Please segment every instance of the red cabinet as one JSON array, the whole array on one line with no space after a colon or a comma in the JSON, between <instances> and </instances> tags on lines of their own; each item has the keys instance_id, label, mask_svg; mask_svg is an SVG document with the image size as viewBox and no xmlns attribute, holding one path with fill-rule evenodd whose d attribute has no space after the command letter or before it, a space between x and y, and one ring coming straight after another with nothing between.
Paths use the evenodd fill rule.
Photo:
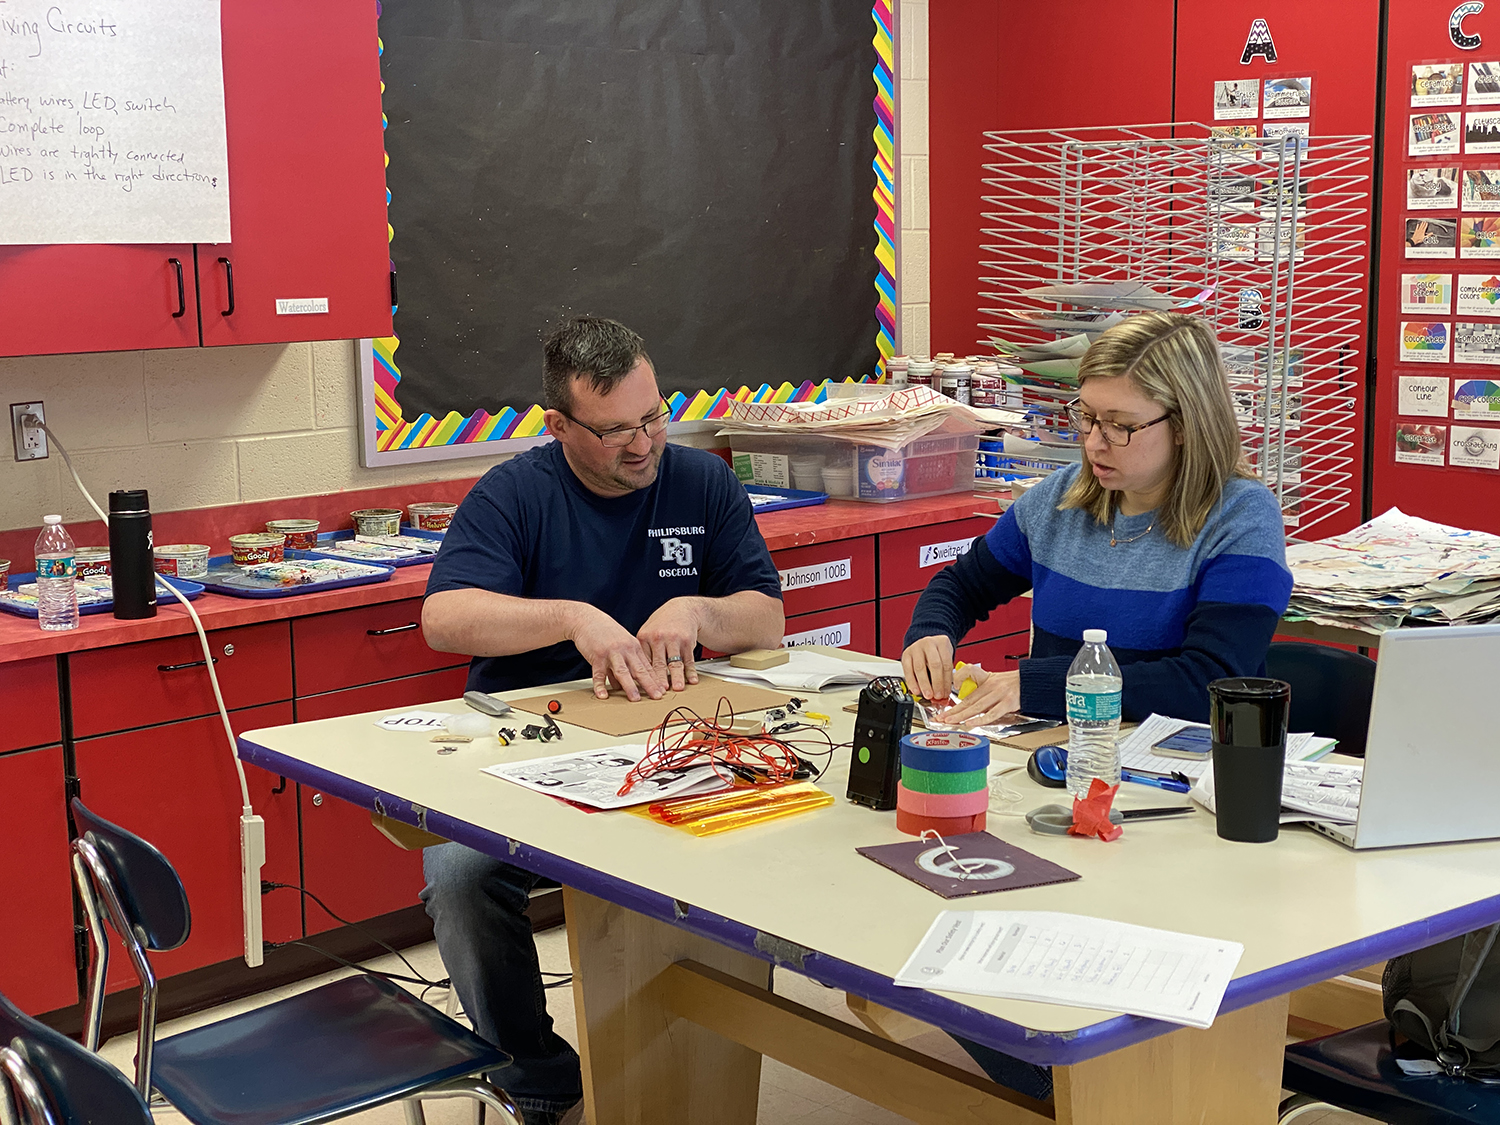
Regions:
<instances>
[{"instance_id":1,"label":"red cabinet","mask_svg":"<svg viewBox=\"0 0 1500 1125\"><path fill-rule=\"evenodd\" d=\"M74 1005L79 998L73 934L73 916L63 757L60 745L0 756L0 905L0 992L30 1015ZM7 673L14 666L0 666Z\"/></svg>"},{"instance_id":2,"label":"red cabinet","mask_svg":"<svg viewBox=\"0 0 1500 1125\"><path fill-rule=\"evenodd\" d=\"M435 651L426 645L420 626L422 598L395 601L292 620L296 692L298 698L444 668L468 665L468 657ZM385 706L377 700L368 709ZM462 694L461 688L448 696Z\"/></svg>"},{"instance_id":3,"label":"red cabinet","mask_svg":"<svg viewBox=\"0 0 1500 1125\"><path fill-rule=\"evenodd\" d=\"M874 537L862 537L781 550L773 553L772 558L780 576L784 611L788 616L841 605L850 605L875 599L876 593Z\"/></svg>"},{"instance_id":4,"label":"red cabinet","mask_svg":"<svg viewBox=\"0 0 1500 1125\"><path fill-rule=\"evenodd\" d=\"M988 532L996 521L983 516L880 534L879 539L880 594L882 598L924 589L934 574L964 553L975 538Z\"/></svg>"},{"instance_id":5,"label":"red cabinet","mask_svg":"<svg viewBox=\"0 0 1500 1125\"><path fill-rule=\"evenodd\" d=\"M167 348L198 345L197 282L192 245L45 245L0 247L0 309L4 309L0 356Z\"/></svg>"},{"instance_id":6,"label":"red cabinet","mask_svg":"<svg viewBox=\"0 0 1500 1125\"><path fill-rule=\"evenodd\" d=\"M376 5L369 0L226 0L221 11L232 242L197 247L202 299L202 336L204 345L238 344L387 336L392 329Z\"/></svg>"},{"instance_id":7,"label":"red cabinet","mask_svg":"<svg viewBox=\"0 0 1500 1125\"><path fill-rule=\"evenodd\" d=\"M888 598L882 598L879 603L880 631L880 655L898 660L902 654L904 638L911 621L920 594L909 594ZM1029 635L1031 600L1022 596L998 607L990 613L988 620L979 622L961 641L968 644L1021 633L1024 639Z\"/></svg>"},{"instance_id":8,"label":"red cabinet","mask_svg":"<svg viewBox=\"0 0 1500 1125\"><path fill-rule=\"evenodd\" d=\"M991 640L959 645L955 655L955 661L982 665L986 671L994 672L1016 670L1020 660L1029 655L1030 634L1016 634Z\"/></svg>"},{"instance_id":9,"label":"red cabinet","mask_svg":"<svg viewBox=\"0 0 1500 1125\"><path fill-rule=\"evenodd\" d=\"M81 740L76 744L76 762L82 800L93 811L143 837L161 850L183 878L191 910L192 924L189 939L179 950L153 955L152 964L161 978L243 955L239 828L242 801L236 773L219 716L214 716ZM295 786L288 783L277 793L279 778L247 764L245 768L252 806L265 821L266 855L262 879L296 885L300 882ZM263 898L264 939L283 942L301 936L301 906L297 892L278 889ZM236 730L288 724L294 720L290 703L230 712ZM128 959L116 940L110 961L109 986L111 992L135 983Z\"/></svg>"},{"instance_id":10,"label":"red cabinet","mask_svg":"<svg viewBox=\"0 0 1500 1125\"><path fill-rule=\"evenodd\" d=\"M6 721L0 725L0 753L61 741L61 716L59 704L57 661L53 656L31 660L0 664L0 712L6 716ZM6 791L0 786L0 794Z\"/></svg>"},{"instance_id":11,"label":"red cabinet","mask_svg":"<svg viewBox=\"0 0 1500 1125\"><path fill-rule=\"evenodd\" d=\"M69 656L74 736L83 737L213 713L216 705L197 635L187 635L77 653ZM233 710L292 698L291 653L288 622L280 621L213 631L208 636L226 706Z\"/></svg>"},{"instance_id":12,"label":"red cabinet","mask_svg":"<svg viewBox=\"0 0 1500 1125\"><path fill-rule=\"evenodd\" d=\"M786 617L784 643L789 647L801 645L819 644L838 648L848 648L861 653L874 653L876 649L875 602Z\"/></svg>"},{"instance_id":13,"label":"red cabinet","mask_svg":"<svg viewBox=\"0 0 1500 1125\"><path fill-rule=\"evenodd\" d=\"M400 848L375 829L370 822L370 810L302 786L300 796L304 886L345 919L359 921L416 904L423 884L421 853ZM369 711L414 706L461 696L467 677L467 666L297 700L297 721L310 721ZM306 931L310 934L334 928L339 924L310 899L306 908Z\"/></svg>"}]
</instances>

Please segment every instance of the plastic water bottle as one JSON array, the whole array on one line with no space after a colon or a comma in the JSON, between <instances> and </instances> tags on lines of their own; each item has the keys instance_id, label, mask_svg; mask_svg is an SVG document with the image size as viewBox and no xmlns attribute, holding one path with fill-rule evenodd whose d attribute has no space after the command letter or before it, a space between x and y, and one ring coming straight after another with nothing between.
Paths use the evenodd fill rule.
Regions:
<instances>
[{"instance_id":1,"label":"plastic water bottle","mask_svg":"<svg viewBox=\"0 0 1500 1125\"><path fill-rule=\"evenodd\" d=\"M1101 629L1090 629L1083 632L1084 643L1070 666L1066 682L1066 710L1069 728L1069 749L1066 776L1067 791L1074 797L1086 797L1095 776L1111 787L1119 784L1121 771L1117 740L1121 716L1122 676L1118 665L1106 644L1107 632Z\"/></svg>"},{"instance_id":2,"label":"plastic water bottle","mask_svg":"<svg viewBox=\"0 0 1500 1125\"><path fill-rule=\"evenodd\" d=\"M47 515L35 548L37 575L39 624L43 630L54 631L76 628L80 624L76 587L75 546L62 524L60 515Z\"/></svg>"}]
</instances>

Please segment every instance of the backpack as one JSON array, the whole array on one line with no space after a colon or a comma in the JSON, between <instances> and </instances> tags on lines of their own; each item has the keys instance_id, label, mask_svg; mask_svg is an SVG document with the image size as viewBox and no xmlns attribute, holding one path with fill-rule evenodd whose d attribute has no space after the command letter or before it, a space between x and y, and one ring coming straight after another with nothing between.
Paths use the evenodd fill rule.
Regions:
<instances>
[{"instance_id":1,"label":"backpack","mask_svg":"<svg viewBox=\"0 0 1500 1125\"><path fill-rule=\"evenodd\" d=\"M1390 960L1385 969L1382 982L1383 1008L1389 1023L1408 1040L1432 1053L1447 1075L1500 1084L1500 950L1497 946L1500 923Z\"/></svg>"}]
</instances>

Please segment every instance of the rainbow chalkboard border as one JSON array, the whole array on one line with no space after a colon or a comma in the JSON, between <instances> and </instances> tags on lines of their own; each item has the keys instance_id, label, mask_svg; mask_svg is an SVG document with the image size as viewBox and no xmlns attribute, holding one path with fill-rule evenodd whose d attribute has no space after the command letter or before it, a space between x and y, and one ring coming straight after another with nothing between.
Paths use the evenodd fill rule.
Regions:
<instances>
[{"instance_id":1,"label":"rainbow chalkboard border","mask_svg":"<svg viewBox=\"0 0 1500 1125\"><path fill-rule=\"evenodd\" d=\"M426 413L409 421L404 418L395 392L402 376L396 358L400 340L394 336L373 340L364 352L366 464L425 459L422 455L445 457L496 453L532 444L547 434L540 404L519 412L508 407L493 415L482 409L466 417L454 411L440 419ZM874 161L877 244L876 310L878 362L877 377L883 378L885 362L894 352L895 300L894 43L894 0L875 0L873 8L875 62L876 157ZM696 392L690 397L678 391L668 399L674 422L709 421L723 416L733 401L821 401L827 396L828 380L818 383L767 385ZM394 239L394 230L388 226L388 238Z\"/></svg>"}]
</instances>

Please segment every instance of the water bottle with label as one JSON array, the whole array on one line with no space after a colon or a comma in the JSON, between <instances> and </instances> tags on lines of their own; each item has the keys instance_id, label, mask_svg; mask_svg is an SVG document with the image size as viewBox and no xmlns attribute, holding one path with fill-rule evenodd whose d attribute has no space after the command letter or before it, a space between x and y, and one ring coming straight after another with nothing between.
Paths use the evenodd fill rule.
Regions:
<instances>
[{"instance_id":1,"label":"water bottle with label","mask_svg":"<svg viewBox=\"0 0 1500 1125\"><path fill-rule=\"evenodd\" d=\"M76 628L80 624L76 588L75 545L62 524L61 515L47 515L35 547L39 623L42 630L54 631Z\"/></svg>"},{"instance_id":2,"label":"water bottle with label","mask_svg":"<svg viewBox=\"0 0 1500 1125\"><path fill-rule=\"evenodd\" d=\"M1106 644L1107 632L1101 629L1090 629L1083 632L1084 643L1070 666L1066 682L1066 710L1069 729L1069 749L1066 774L1067 791L1074 797L1086 797L1095 776L1112 788L1120 782L1120 759L1116 740L1121 718L1122 676L1118 665Z\"/></svg>"}]
</instances>

